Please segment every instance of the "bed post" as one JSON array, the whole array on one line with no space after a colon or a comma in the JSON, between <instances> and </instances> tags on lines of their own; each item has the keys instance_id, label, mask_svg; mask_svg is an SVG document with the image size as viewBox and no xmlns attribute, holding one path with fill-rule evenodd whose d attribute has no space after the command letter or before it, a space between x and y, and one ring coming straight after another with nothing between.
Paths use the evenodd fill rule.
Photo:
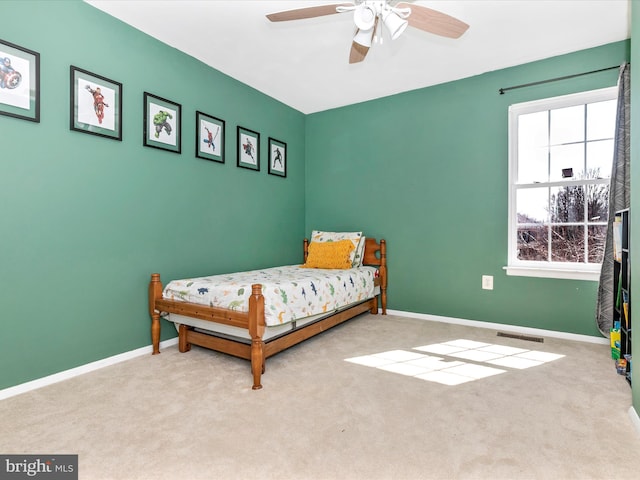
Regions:
<instances>
[{"instance_id":1,"label":"bed post","mask_svg":"<svg viewBox=\"0 0 640 480\"><path fill-rule=\"evenodd\" d=\"M189 330L194 328L180 323L179 328L179 352L183 353L187 352L191 350L191 344L187 342L187 334Z\"/></svg>"},{"instance_id":2,"label":"bed post","mask_svg":"<svg viewBox=\"0 0 640 480\"><path fill-rule=\"evenodd\" d=\"M309 242L307 238L304 238L303 243L303 263L306 263L308 255L308 250Z\"/></svg>"},{"instance_id":3,"label":"bed post","mask_svg":"<svg viewBox=\"0 0 640 480\"><path fill-rule=\"evenodd\" d=\"M265 368L264 344L262 338L265 329L264 316L264 298L262 294L262 285L255 283L252 287L252 294L249 300L249 332L252 340L251 349L251 365L253 377L253 390L261 389L261 375Z\"/></svg>"},{"instance_id":4,"label":"bed post","mask_svg":"<svg viewBox=\"0 0 640 480\"><path fill-rule=\"evenodd\" d=\"M380 269L381 289L381 299L382 315L386 315L387 303L387 274L386 251L386 242L383 238L380 241Z\"/></svg>"},{"instance_id":5,"label":"bed post","mask_svg":"<svg viewBox=\"0 0 640 480\"><path fill-rule=\"evenodd\" d=\"M151 333L153 349L152 355L160 354L159 346L160 338L160 312L155 309L155 302L162 298L162 284L160 278L160 274L156 273L152 273L148 289L149 295L149 312L152 320L151 327Z\"/></svg>"}]
</instances>

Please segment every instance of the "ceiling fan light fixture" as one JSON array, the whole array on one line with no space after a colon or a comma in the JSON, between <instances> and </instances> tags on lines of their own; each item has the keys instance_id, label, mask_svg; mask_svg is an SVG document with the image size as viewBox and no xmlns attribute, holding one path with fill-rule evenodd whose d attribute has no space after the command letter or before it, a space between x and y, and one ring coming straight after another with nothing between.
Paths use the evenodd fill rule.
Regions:
<instances>
[{"instance_id":1,"label":"ceiling fan light fixture","mask_svg":"<svg viewBox=\"0 0 640 480\"><path fill-rule=\"evenodd\" d=\"M408 22L406 19L402 18L396 13L392 11L387 11L383 18L383 22L392 39L393 40L397 39L404 31L408 27Z\"/></svg>"},{"instance_id":2,"label":"ceiling fan light fixture","mask_svg":"<svg viewBox=\"0 0 640 480\"><path fill-rule=\"evenodd\" d=\"M358 29L353 39L353 41L365 47L371 47L372 43L372 29L366 30L362 30Z\"/></svg>"},{"instance_id":3,"label":"ceiling fan light fixture","mask_svg":"<svg viewBox=\"0 0 640 480\"><path fill-rule=\"evenodd\" d=\"M360 4L354 11L354 22L357 28L364 31L370 30L373 28L377 14L375 9L370 5L364 4Z\"/></svg>"}]
</instances>

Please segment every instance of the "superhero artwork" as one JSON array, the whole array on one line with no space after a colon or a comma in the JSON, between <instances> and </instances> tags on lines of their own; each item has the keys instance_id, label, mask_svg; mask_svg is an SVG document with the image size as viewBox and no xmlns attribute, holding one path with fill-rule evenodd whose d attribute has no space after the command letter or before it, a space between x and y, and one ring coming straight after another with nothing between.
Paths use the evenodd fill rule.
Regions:
<instances>
[{"instance_id":1,"label":"superhero artwork","mask_svg":"<svg viewBox=\"0 0 640 480\"><path fill-rule=\"evenodd\" d=\"M238 126L238 166L244 168L255 170L260 170L260 159L259 155L260 151L260 134L254 131Z\"/></svg>"},{"instance_id":2,"label":"superhero artwork","mask_svg":"<svg viewBox=\"0 0 640 480\"><path fill-rule=\"evenodd\" d=\"M116 121L114 108L116 97L116 93L114 89L102 84L96 82L92 82L84 78L78 78L77 95L77 118L78 122L104 128L110 130L114 130Z\"/></svg>"},{"instance_id":3,"label":"superhero artwork","mask_svg":"<svg viewBox=\"0 0 640 480\"><path fill-rule=\"evenodd\" d=\"M71 116L71 129L82 132L122 141L122 84L102 76L71 65Z\"/></svg>"},{"instance_id":4,"label":"superhero artwork","mask_svg":"<svg viewBox=\"0 0 640 480\"><path fill-rule=\"evenodd\" d=\"M28 62L16 56L12 55L0 50L0 103L23 109L29 109L30 103L30 98L28 74L29 68Z\"/></svg>"},{"instance_id":5,"label":"superhero artwork","mask_svg":"<svg viewBox=\"0 0 640 480\"><path fill-rule=\"evenodd\" d=\"M145 111L144 115L145 123L144 145L146 146L168 150L177 153L181 153L181 105L145 92L144 97Z\"/></svg>"},{"instance_id":6,"label":"superhero artwork","mask_svg":"<svg viewBox=\"0 0 640 480\"><path fill-rule=\"evenodd\" d=\"M196 155L197 157L221 163L224 163L225 121L198 111L196 114L196 126L197 130L196 149Z\"/></svg>"}]
</instances>

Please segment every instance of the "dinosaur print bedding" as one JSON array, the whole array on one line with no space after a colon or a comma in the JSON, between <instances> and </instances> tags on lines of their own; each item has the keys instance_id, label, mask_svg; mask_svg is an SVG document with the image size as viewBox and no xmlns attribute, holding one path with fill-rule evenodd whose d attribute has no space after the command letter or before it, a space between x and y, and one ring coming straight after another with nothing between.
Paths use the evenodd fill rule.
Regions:
<instances>
[{"instance_id":1,"label":"dinosaur print bedding","mask_svg":"<svg viewBox=\"0 0 640 480\"><path fill-rule=\"evenodd\" d=\"M372 298L375 294L374 282L378 274L377 268L365 266L343 270L300 268L299 264L258 270L170 281L163 290L164 299L188 302L246 312L253 284L261 284L265 303L265 325L270 326L280 325L310 316L334 311L348 305Z\"/></svg>"}]
</instances>

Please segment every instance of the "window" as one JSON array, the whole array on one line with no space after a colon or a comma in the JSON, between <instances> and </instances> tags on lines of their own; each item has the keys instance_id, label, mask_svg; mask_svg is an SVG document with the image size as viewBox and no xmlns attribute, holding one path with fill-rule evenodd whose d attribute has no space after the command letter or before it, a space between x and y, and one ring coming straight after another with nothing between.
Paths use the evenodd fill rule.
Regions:
<instances>
[{"instance_id":1,"label":"window","mask_svg":"<svg viewBox=\"0 0 640 480\"><path fill-rule=\"evenodd\" d=\"M609 184L613 158L617 87L512 105L509 111L509 260L506 269L509 275L598 280L604 252L608 217Z\"/></svg>"}]
</instances>

